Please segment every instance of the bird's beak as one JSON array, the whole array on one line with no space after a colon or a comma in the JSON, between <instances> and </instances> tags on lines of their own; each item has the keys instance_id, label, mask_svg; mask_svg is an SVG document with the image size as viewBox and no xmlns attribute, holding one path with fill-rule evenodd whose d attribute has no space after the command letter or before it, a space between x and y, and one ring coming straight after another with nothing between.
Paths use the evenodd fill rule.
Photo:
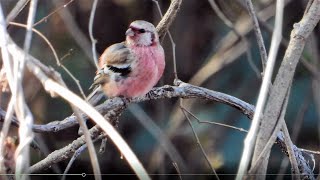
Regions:
<instances>
[{"instance_id":1,"label":"bird's beak","mask_svg":"<svg viewBox=\"0 0 320 180\"><path fill-rule=\"evenodd\" d=\"M125 35L128 36L134 36L134 31L130 28L126 31Z\"/></svg>"}]
</instances>

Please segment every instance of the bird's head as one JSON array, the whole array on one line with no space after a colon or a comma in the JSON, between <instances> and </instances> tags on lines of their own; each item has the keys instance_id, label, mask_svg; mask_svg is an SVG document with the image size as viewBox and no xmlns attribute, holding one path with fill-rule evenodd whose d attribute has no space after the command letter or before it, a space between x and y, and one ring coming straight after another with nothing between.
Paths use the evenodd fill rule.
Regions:
<instances>
[{"instance_id":1,"label":"bird's head","mask_svg":"<svg viewBox=\"0 0 320 180\"><path fill-rule=\"evenodd\" d=\"M126 32L126 41L129 45L144 46L150 46L155 45L159 42L159 38L158 34L154 25L146 21L141 20L138 20L134 21L130 24L128 29Z\"/></svg>"}]
</instances>

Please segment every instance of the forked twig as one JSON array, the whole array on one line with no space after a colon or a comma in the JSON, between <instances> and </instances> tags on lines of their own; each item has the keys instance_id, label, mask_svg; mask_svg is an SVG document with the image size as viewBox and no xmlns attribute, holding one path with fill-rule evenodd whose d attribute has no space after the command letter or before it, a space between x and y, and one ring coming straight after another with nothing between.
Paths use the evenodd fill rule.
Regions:
<instances>
[{"instance_id":1,"label":"forked twig","mask_svg":"<svg viewBox=\"0 0 320 180\"><path fill-rule=\"evenodd\" d=\"M47 44L52 52L54 57L56 61L56 64L64 70L73 80L76 84L80 92L84 99L86 99L85 93L84 92L82 88L79 80L61 63L61 61L58 56L57 53L54 48L50 41L44 36L41 32L34 28L32 28L33 33L34 32L42 38ZM8 23L10 24L19 27L27 28L26 27L26 25L20 23L12 22ZM61 59L65 57L64 55Z\"/></svg>"},{"instance_id":2,"label":"forked twig","mask_svg":"<svg viewBox=\"0 0 320 180\"><path fill-rule=\"evenodd\" d=\"M74 2L74 0L70 0L70 1L65 4L64 4L57 8L53 11L44 17L40 19L40 20L33 24L33 28L34 27L38 25L43 22L47 21L49 17L50 17L55 14L59 11L66 7L73 2Z\"/></svg>"},{"instance_id":3,"label":"forked twig","mask_svg":"<svg viewBox=\"0 0 320 180\"><path fill-rule=\"evenodd\" d=\"M219 180L220 179L211 163L208 156L205 151L200 141L196 132L195 131L191 121L185 110L183 106L182 99L180 99L181 103L181 110L185 116L191 128L193 133L196 140L197 145L198 145L202 152L202 153L206 160L208 164L216 178L217 179Z\"/></svg>"}]
</instances>

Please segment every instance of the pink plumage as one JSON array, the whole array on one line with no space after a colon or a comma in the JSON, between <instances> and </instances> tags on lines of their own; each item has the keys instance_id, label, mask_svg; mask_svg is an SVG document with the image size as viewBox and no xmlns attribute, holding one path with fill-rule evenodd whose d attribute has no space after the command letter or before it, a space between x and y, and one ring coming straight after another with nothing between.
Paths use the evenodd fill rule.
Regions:
<instances>
[{"instance_id":1,"label":"pink plumage","mask_svg":"<svg viewBox=\"0 0 320 180\"><path fill-rule=\"evenodd\" d=\"M128 30L126 32L126 41L121 43L114 44L107 48L101 56L99 62L100 70L98 71L94 81L94 85L98 85L101 84L103 92L109 97L121 96L128 97L136 97L145 95L157 84L163 73L165 65L165 57L163 49L159 42L159 38L155 28L151 23L139 20L131 23Z\"/></svg>"}]
</instances>

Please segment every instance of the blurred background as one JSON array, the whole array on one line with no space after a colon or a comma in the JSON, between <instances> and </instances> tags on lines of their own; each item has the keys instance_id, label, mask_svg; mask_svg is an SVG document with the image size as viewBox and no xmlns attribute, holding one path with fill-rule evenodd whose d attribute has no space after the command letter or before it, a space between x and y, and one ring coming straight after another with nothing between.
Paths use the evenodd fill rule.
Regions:
<instances>
[{"instance_id":1,"label":"blurred background","mask_svg":"<svg viewBox=\"0 0 320 180\"><path fill-rule=\"evenodd\" d=\"M181 9L170 29L175 44L178 76L182 81L234 96L248 103L255 105L261 82L261 73L262 69L260 55L247 11L242 0L214 0L220 10L232 23L234 27L230 28L218 17L209 0L183 0ZM214 179L214 176L199 175L212 173L197 143L190 126L178 106L178 99L174 98L140 103L125 111L120 118L119 131L136 154L153 178L158 179L176 179L180 177L167 175L178 171L166 152L165 148L139 121L151 122L161 130L161 134L170 140L181 161L177 163L181 173L196 174L198 179ZM51 42L62 62L79 81L86 95L90 93L89 89L96 71L92 58L90 38L88 32L88 24L93 2L86 0L42 0L38 3L36 22L57 9L61 9L34 27L43 33ZM320 143L319 129L320 95L319 86L320 29L318 25L308 42L295 74L287 111L285 118L293 141L298 147L318 151ZM142 19L157 24L161 18L153 0L99 0L93 26L93 34L97 41L97 51L100 55L105 48L114 43L124 41L126 28L133 20ZM246 132L220 126L200 123L191 117L192 124L211 163L222 179L233 179L239 164ZM72 114L71 108L60 98L51 98L44 90L41 85L30 73L26 72L24 86L27 101L34 115L36 124L44 124L57 120L62 120ZM201 120L223 123L248 130L251 121L237 110L224 104L194 99L184 101L185 107ZM74 81L56 63L52 53L47 44L38 36L33 34L31 54L49 66L60 72L68 87L76 93L81 95ZM46 153L62 148L78 137L78 126L57 132L36 134L36 140ZM121 159L121 155L109 140L106 151L98 156L102 173L107 174L133 173L125 160ZM263 36L268 52L274 22L275 0L253 0L255 9L259 16ZM283 33L283 39L288 40L294 23L301 19L308 0L286 0ZM158 86L174 83L172 46L167 35L162 43L166 54L166 70ZM290 166L283 166L288 159L275 144L270 160L268 173L278 174L282 165L282 173L290 173ZM92 173L91 164L86 150L74 163L69 173ZM7 28L16 43L23 45L25 29L11 25ZM63 173L69 161L63 161L42 173ZM18 0L0 0L6 15L15 5ZM1 108L5 110L10 96L8 92L2 92L0 99ZM13 21L25 24L28 12L26 7ZM286 47L283 43L279 51L274 74L281 63ZM36 151L32 151L32 164L46 157ZM170 0L158 0L163 14L167 10ZM315 173L319 172L319 155L315 155ZM11 135L15 136L17 129L12 127ZM310 167L314 167L310 157L306 155L306 159L310 160ZM70 2L66 8L60 8L65 4ZM95 144L99 149L100 141ZM126 178L135 178L134 175Z\"/></svg>"}]
</instances>

